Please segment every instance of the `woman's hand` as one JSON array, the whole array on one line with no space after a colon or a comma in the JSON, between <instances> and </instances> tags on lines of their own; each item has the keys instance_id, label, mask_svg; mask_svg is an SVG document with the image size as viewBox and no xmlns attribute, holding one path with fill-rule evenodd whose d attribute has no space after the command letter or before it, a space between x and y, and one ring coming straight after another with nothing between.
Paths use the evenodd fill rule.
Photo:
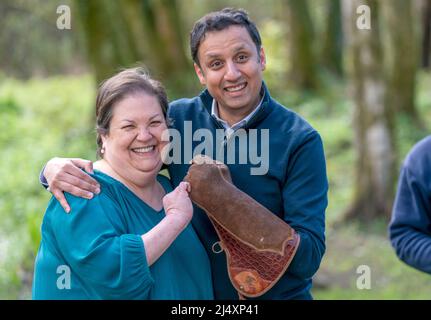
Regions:
<instances>
[{"instance_id":1,"label":"woman's hand","mask_svg":"<svg viewBox=\"0 0 431 320\"><path fill-rule=\"evenodd\" d=\"M189 182L181 182L179 186L172 191L163 198L163 204L165 211L166 216L174 217L184 224L184 227L189 223L192 217L193 213L193 206L191 201L189 197L189 193L191 189Z\"/></svg>"},{"instance_id":2,"label":"woman's hand","mask_svg":"<svg viewBox=\"0 0 431 320\"><path fill-rule=\"evenodd\" d=\"M149 231L141 236L144 243L147 261L148 265L152 265L166 250L186 227L192 218L193 212L193 208L192 203L189 197L190 187L189 183L185 182L181 182L179 186L163 198L163 204L166 216L154 227Z\"/></svg>"}]
</instances>

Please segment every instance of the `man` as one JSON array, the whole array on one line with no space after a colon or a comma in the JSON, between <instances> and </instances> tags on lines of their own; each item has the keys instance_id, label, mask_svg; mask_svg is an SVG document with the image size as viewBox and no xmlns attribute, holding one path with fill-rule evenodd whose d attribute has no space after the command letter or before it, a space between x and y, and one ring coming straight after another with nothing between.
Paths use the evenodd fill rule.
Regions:
<instances>
[{"instance_id":1,"label":"man","mask_svg":"<svg viewBox=\"0 0 431 320\"><path fill-rule=\"evenodd\" d=\"M325 251L325 212L327 205L327 185L326 168L323 147L319 134L302 118L272 99L262 77L266 62L260 36L255 25L243 10L225 9L207 15L197 21L190 35L190 45L196 73L200 82L207 88L200 95L191 99L181 99L171 103L168 114L172 120L172 126L184 139L184 143L173 143L183 154L182 161L172 161L168 168L173 185L178 185L186 175L191 157L190 150L196 151L202 147L193 134L204 128L212 140L207 148L213 157L224 161L228 166L235 185L282 219L299 233L301 240L295 256L286 272L272 289L263 295L260 299L311 299L311 279L317 270ZM51 191L62 204L66 206L62 190L76 195L91 197L98 187L79 167L91 171L91 162L79 159L66 160L56 158L47 163L45 172ZM202 210L196 207L192 222L210 257L216 299L237 299L238 295L228 277L225 254L215 252L214 245L218 240L215 230ZM257 169L255 158L251 156L253 152L261 154L264 164ZM220 129L224 135L220 143ZM238 139L240 147L235 148ZM202 133L201 138L207 135Z\"/></svg>"},{"instance_id":2,"label":"man","mask_svg":"<svg viewBox=\"0 0 431 320\"><path fill-rule=\"evenodd\" d=\"M399 182L398 188L393 210L392 217L389 227L389 234L391 242L399 258L409 265L417 269L431 274L431 180L431 136L428 136L416 144L407 156L402 167Z\"/></svg>"}]
</instances>

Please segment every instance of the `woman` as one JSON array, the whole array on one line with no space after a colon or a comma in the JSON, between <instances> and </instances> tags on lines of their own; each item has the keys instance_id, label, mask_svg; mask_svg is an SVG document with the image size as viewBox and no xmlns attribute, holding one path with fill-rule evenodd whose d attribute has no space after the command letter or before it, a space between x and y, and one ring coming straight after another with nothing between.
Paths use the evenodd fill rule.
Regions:
<instances>
[{"instance_id":1,"label":"woman","mask_svg":"<svg viewBox=\"0 0 431 320\"><path fill-rule=\"evenodd\" d=\"M105 81L100 87L96 102L98 155L102 159L94 164L95 172L93 176L101 184L101 192L92 199L84 199L65 194L71 206L71 214L66 214L57 200L53 197L49 204L42 223L42 241L36 258L33 291L33 299L213 299L209 260L204 249L189 223L192 216L192 205L188 196L189 184L181 183L173 192L167 178L157 175L162 166L161 150L167 145L161 138L163 131L167 129L166 114L168 103L165 92L161 84L151 79L139 69L128 69Z\"/></svg>"}]
</instances>

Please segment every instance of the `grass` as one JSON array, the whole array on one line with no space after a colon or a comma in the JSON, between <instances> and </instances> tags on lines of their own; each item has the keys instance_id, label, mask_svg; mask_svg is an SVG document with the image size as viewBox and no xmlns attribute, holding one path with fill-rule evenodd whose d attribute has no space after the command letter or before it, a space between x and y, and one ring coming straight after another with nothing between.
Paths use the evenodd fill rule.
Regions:
<instances>
[{"instance_id":1,"label":"grass","mask_svg":"<svg viewBox=\"0 0 431 320\"><path fill-rule=\"evenodd\" d=\"M93 119L94 84L90 76L77 76L30 80L23 82L10 79L0 79L0 114L4 130L0 130L0 174L2 181L0 188L0 293L0 299L26 299L30 297L33 263L40 239L40 223L50 195L38 183L39 172L45 162L53 156L80 157L95 160L95 149ZM291 92L280 94L273 92L274 97L306 118L320 133L324 142L330 188L327 215L327 251L315 279L314 295L315 299L429 299L431 295L431 277L413 269L399 261L387 240L385 221L376 221L366 227L353 224L338 224L352 197L354 177L353 173L355 157L353 148L352 115L353 105L346 98L343 84L337 82L317 95L303 95ZM425 130L416 128L406 118L397 119L397 145L399 149L399 159L403 158L414 143L426 134ZM425 123L431 121L431 98L428 92L431 80L430 75L420 74L417 98L418 107ZM358 278L357 268L362 265L369 266L371 274L371 289L360 290L355 286Z\"/></svg>"},{"instance_id":2,"label":"grass","mask_svg":"<svg viewBox=\"0 0 431 320\"><path fill-rule=\"evenodd\" d=\"M330 228L327 231L327 251L320 268L315 278L315 286L313 293L315 299L358 299L362 300L379 299L403 300L408 299L431 299L431 277L406 265L397 258L387 238L380 233L368 232L353 224L334 229ZM358 287L356 282L363 283L361 277L364 273L359 266L368 266L370 272L369 289Z\"/></svg>"}]
</instances>

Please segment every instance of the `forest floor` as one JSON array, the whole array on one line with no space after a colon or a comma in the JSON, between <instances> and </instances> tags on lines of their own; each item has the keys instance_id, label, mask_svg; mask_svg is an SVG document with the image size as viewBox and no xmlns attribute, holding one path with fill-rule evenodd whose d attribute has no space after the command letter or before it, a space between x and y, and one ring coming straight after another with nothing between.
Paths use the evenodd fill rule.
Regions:
<instances>
[{"instance_id":1,"label":"forest floor","mask_svg":"<svg viewBox=\"0 0 431 320\"><path fill-rule=\"evenodd\" d=\"M338 299L345 300L358 299L362 300L367 299L402 299L431 299L431 276L408 266L399 260L391 246L385 232L374 230L364 230L361 226L350 224L335 228L327 228L327 250L319 270L314 279L313 295L315 299L324 300Z\"/></svg>"}]
</instances>

